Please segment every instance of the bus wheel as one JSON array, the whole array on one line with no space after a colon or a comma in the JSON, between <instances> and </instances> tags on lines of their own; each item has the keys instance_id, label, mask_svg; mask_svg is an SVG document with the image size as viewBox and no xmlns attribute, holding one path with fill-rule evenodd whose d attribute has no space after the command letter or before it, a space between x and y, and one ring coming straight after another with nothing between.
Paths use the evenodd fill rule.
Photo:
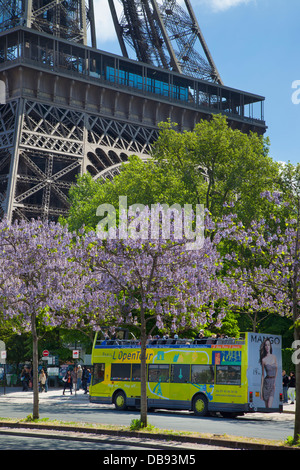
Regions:
<instances>
[{"instance_id":1,"label":"bus wheel","mask_svg":"<svg viewBox=\"0 0 300 470\"><path fill-rule=\"evenodd\" d=\"M125 392L120 391L115 394L114 401L116 409L116 410L121 411L126 409L126 397L124 393Z\"/></svg>"},{"instance_id":2,"label":"bus wheel","mask_svg":"<svg viewBox=\"0 0 300 470\"><path fill-rule=\"evenodd\" d=\"M192 409L195 415L200 416L206 416L208 411L208 403L207 399L204 394L199 394L194 397L192 404Z\"/></svg>"}]
</instances>

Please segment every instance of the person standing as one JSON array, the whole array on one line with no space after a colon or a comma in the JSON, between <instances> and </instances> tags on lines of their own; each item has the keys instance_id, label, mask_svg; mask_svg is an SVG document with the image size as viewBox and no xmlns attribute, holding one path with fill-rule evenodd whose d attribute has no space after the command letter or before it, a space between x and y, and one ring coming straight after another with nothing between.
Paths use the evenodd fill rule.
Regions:
<instances>
[{"instance_id":1,"label":"person standing","mask_svg":"<svg viewBox=\"0 0 300 470\"><path fill-rule=\"evenodd\" d=\"M45 388L45 392L48 392L48 374L47 369L44 368L43 370L44 370L46 377Z\"/></svg>"},{"instance_id":2,"label":"person standing","mask_svg":"<svg viewBox=\"0 0 300 470\"><path fill-rule=\"evenodd\" d=\"M41 392L46 391L45 387L46 387L47 376L46 375L44 369L42 369L39 375L39 385L40 383L39 391Z\"/></svg>"},{"instance_id":3,"label":"person standing","mask_svg":"<svg viewBox=\"0 0 300 470\"><path fill-rule=\"evenodd\" d=\"M77 365L71 372L72 379L72 383L73 383L75 389L75 393L76 393L77 387Z\"/></svg>"},{"instance_id":4,"label":"person standing","mask_svg":"<svg viewBox=\"0 0 300 470\"><path fill-rule=\"evenodd\" d=\"M23 391L28 391L30 379L30 372L28 368L24 367L21 374L21 379L23 387Z\"/></svg>"},{"instance_id":5,"label":"person standing","mask_svg":"<svg viewBox=\"0 0 300 470\"><path fill-rule=\"evenodd\" d=\"M81 365L78 365L77 370L77 390L81 390L80 389L82 386L82 375L83 371L82 370Z\"/></svg>"},{"instance_id":6,"label":"person standing","mask_svg":"<svg viewBox=\"0 0 300 470\"><path fill-rule=\"evenodd\" d=\"M87 366L83 366L82 377L82 386L84 390L84 393L87 394L88 383L89 377L89 373L87 368L85 367Z\"/></svg>"}]
</instances>

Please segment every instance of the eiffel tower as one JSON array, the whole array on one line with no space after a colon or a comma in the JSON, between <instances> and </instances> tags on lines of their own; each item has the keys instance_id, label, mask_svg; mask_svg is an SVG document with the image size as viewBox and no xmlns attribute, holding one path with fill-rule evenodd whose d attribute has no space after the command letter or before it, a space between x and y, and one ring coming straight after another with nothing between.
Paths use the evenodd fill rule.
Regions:
<instances>
[{"instance_id":1,"label":"eiffel tower","mask_svg":"<svg viewBox=\"0 0 300 470\"><path fill-rule=\"evenodd\" d=\"M245 132L253 131L262 134L267 130L263 115L263 97L224 86L188 0L182 5L176 0L121 0L122 13L119 19L114 0L108 0L122 55L115 55L97 49L93 0L0 0L0 217L7 216L10 220L38 218L54 220L69 213L68 191L78 175L88 172L96 179L113 178L131 154L136 154L146 161L149 157L152 144L158 136L158 124L169 119L178 124L179 131L190 130L202 119L209 119L213 113L225 113L230 125ZM130 47L135 52L136 58L129 58Z\"/></svg>"},{"instance_id":2,"label":"eiffel tower","mask_svg":"<svg viewBox=\"0 0 300 470\"><path fill-rule=\"evenodd\" d=\"M164 0L161 4L154 0L145 1L141 0L121 0L122 8L122 14L118 20L114 0L108 0L121 50L125 57L129 56L126 44L135 51L137 60L187 75L223 84L222 80L207 45L189 0L184 0L185 9L175 0ZM199 48L195 47L199 42Z\"/></svg>"}]
</instances>

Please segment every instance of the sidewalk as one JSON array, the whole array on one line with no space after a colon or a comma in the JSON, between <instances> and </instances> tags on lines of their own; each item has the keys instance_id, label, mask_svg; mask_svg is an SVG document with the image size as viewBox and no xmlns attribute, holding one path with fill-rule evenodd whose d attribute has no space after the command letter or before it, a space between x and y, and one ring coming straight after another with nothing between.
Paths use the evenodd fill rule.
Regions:
<instances>
[{"instance_id":1,"label":"sidewalk","mask_svg":"<svg viewBox=\"0 0 300 470\"><path fill-rule=\"evenodd\" d=\"M295 402L294 404L288 403L289 404L284 404L283 407L283 412L286 413L295 413Z\"/></svg>"},{"instance_id":2,"label":"sidewalk","mask_svg":"<svg viewBox=\"0 0 300 470\"><path fill-rule=\"evenodd\" d=\"M63 396L63 388L51 388L46 392L39 392L39 399L40 403L55 402L78 404L84 404L92 406L101 406L98 404L91 404L89 401L89 394L84 394L83 390L76 391L76 395L74 389L72 395L67 390ZM7 400L16 403L20 404L25 403L32 403L33 398L33 394L32 390L26 392L22 391L22 387L6 387L5 394L2 386L0 389L0 404ZM295 413L295 404L289 404L284 404L283 413ZM105 405L106 407L109 406L114 407L114 405Z\"/></svg>"},{"instance_id":3,"label":"sidewalk","mask_svg":"<svg viewBox=\"0 0 300 470\"><path fill-rule=\"evenodd\" d=\"M75 404L89 404L89 395L85 394L83 390L76 391L76 394L74 390L72 394L67 390L63 396L63 387L59 388L51 388L46 392L39 392L39 399L40 403L54 402L58 402L65 403L71 401ZM25 403L32 403L33 399L33 390L26 391L22 391L22 387L6 387L4 395L4 388L0 386L0 404L7 400L11 402L20 404Z\"/></svg>"}]
</instances>

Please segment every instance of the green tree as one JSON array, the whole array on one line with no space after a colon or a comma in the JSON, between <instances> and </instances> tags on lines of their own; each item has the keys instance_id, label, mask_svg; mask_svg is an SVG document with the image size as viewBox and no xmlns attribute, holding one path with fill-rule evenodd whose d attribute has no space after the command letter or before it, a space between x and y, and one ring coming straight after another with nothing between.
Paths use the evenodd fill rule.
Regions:
<instances>
[{"instance_id":1,"label":"green tree","mask_svg":"<svg viewBox=\"0 0 300 470\"><path fill-rule=\"evenodd\" d=\"M136 156L131 156L128 163L122 164L120 173L112 180L107 179L104 183L102 180L94 180L91 175L86 174L78 178L77 184L72 186L69 193L71 205L67 219L70 229L75 230L79 229L84 225L89 229L94 229L99 221L99 217L95 214L99 205L106 203L112 204L116 209L118 214L119 200L119 196L127 196L128 206L138 202L149 206L156 203L166 203L171 205L175 202L182 204L189 201L190 195L181 179L175 173L172 168L168 170L159 166L152 158L145 162Z\"/></svg>"},{"instance_id":2,"label":"green tree","mask_svg":"<svg viewBox=\"0 0 300 470\"><path fill-rule=\"evenodd\" d=\"M215 114L210 121L204 120L197 124L193 132L178 133L171 122L161 124L161 131L153 150L153 158L165 169L171 166L178 176L182 180L189 195L189 202L204 204L214 217L221 217L226 211L225 206L235 205L235 212L240 220L249 225L253 219L262 215L265 205L260 196L261 192L267 189L271 190L278 186L279 165L269 155L269 140L254 133L246 134L229 127L225 116Z\"/></svg>"},{"instance_id":3,"label":"green tree","mask_svg":"<svg viewBox=\"0 0 300 470\"><path fill-rule=\"evenodd\" d=\"M71 206L67 220L71 229L79 229L83 224L89 228L95 228L99 220L96 214L97 208L100 204L107 203L112 204L117 210L120 196L127 196L128 206L137 203L148 205L157 203L174 204L204 204L214 217L220 217L230 210L230 206L234 201L236 214L247 226L255 218L259 218L266 208L265 203L260 197L260 193L267 189L271 191L277 187L279 166L268 154L269 140L253 133L247 134L230 128L224 116L216 115L209 121L204 120L195 126L194 131L180 133L175 130L176 125L169 122L161 124L159 137L153 146L152 157L146 163L136 156L130 157L129 162L122 165L120 174L112 180L95 180L89 175L83 175L71 189L69 194Z\"/></svg>"}]
</instances>

